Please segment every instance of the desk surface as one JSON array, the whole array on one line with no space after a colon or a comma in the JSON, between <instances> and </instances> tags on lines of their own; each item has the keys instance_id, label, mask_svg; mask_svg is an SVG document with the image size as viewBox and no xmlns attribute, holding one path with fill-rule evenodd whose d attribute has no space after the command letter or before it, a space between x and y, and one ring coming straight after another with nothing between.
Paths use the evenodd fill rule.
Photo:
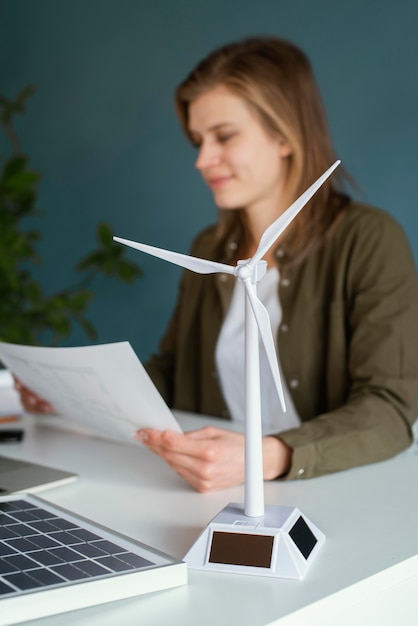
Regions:
<instances>
[{"instance_id":1,"label":"desk surface","mask_svg":"<svg viewBox=\"0 0 418 626\"><path fill-rule=\"evenodd\" d=\"M327 541L302 582L249 576L190 571L187 586L31 622L34 626L94 626L135 625L159 626L171 624L208 626L230 624L258 626L285 622L292 613L406 560L418 554L418 449L412 448L397 457L385 462L307 481L265 483L265 503L296 506L326 534ZM72 484L41 492L40 497L181 559L207 523L230 501L243 502L244 490L242 486L212 494L197 494L158 458L138 444L124 444L89 437L60 428L59 417L27 417L25 441L18 445L0 445L0 454L79 472L80 479ZM184 429L204 424L204 418L178 415Z\"/></svg>"}]
</instances>

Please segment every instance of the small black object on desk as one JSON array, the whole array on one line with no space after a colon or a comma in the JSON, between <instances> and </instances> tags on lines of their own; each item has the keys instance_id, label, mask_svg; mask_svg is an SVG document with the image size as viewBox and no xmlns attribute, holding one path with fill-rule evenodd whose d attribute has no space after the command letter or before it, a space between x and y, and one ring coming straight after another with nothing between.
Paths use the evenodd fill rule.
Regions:
<instances>
[{"instance_id":1,"label":"small black object on desk","mask_svg":"<svg viewBox=\"0 0 418 626\"><path fill-rule=\"evenodd\" d=\"M0 443L18 443L22 441L24 436L24 430L20 428L11 429L7 428L8 429L0 429Z\"/></svg>"}]
</instances>

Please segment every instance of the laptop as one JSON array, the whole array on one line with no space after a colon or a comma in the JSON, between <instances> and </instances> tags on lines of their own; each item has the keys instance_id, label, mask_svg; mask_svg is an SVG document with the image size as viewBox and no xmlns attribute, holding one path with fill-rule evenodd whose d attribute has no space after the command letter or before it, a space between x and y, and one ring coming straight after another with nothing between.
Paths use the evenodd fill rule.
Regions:
<instances>
[{"instance_id":1,"label":"laptop","mask_svg":"<svg viewBox=\"0 0 418 626\"><path fill-rule=\"evenodd\" d=\"M0 495L5 495L13 493L32 493L73 482L78 478L77 474L70 472L21 460L14 459L0 454Z\"/></svg>"}]
</instances>

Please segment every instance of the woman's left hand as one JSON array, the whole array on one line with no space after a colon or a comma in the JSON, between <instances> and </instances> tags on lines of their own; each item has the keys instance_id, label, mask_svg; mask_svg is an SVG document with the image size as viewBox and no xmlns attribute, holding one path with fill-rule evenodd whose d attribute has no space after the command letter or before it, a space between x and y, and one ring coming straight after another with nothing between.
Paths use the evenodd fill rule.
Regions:
<instances>
[{"instance_id":1,"label":"woman's left hand","mask_svg":"<svg viewBox=\"0 0 418 626\"><path fill-rule=\"evenodd\" d=\"M19 394L21 403L23 407L26 411L32 413L47 414L56 413L55 408L50 403L27 387L16 377L14 375L14 381L15 387Z\"/></svg>"},{"instance_id":2,"label":"woman's left hand","mask_svg":"<svg viewBox=\"0 0 418 626\"><path fill-rule=\"evenodd\" d=\"M162 458L185 480L201 493L228 488L243 483L244 479L245 461L244 457L245 441L243 434L210 426L182 434L171 431L161 431L153 429L143 429L136 432L135 437L151 450ZM284 443L273 437L264 437L263 445L264 478L271 479L287 471L290 460L291 451Z\"/></svg>"}]
</instances>

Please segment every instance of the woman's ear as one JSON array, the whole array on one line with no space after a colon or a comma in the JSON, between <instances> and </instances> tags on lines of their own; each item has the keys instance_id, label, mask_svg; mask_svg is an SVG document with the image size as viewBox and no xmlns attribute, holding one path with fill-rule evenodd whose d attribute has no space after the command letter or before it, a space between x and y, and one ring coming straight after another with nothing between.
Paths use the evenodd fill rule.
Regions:
<instances>
[{"instance_id":1,"label":"woman's ear","mask_svg":"<svg viewBox=\"0 0 418 626\"><path fill-rule=\"evenodd\" d=\"M279 137L279 141L280 155L283 158L289 157L293 152L293 150L289 142L283 137Z\"/></svg>"}]
</instances>

